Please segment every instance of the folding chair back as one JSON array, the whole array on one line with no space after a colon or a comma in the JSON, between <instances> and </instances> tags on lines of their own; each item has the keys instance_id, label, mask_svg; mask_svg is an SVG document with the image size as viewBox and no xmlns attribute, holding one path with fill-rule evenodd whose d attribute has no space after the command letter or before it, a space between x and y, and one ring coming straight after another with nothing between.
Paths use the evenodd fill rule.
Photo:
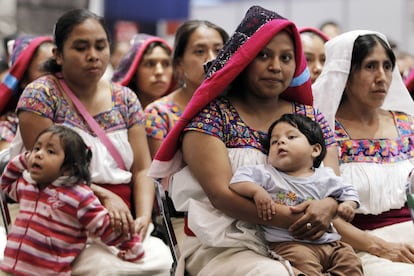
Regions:
<instances>
[{"instance_id":1,"label":"folding chair back","mask_svg":"<svg viewBox=\"0 0 414 276\"><path fill-rule=\"evenodd\" d=\"M167 242L172 254L173 260L173 264L169 274L174 275L178 260L180 256L177 240L175 235L173 226L171 220L171 214L167 200L167 191L164 192L162 186L158 180L154 180L156 193L156 198L158 205L159 211L162 218L165 231L167 238Z\"/></svg>"}]
</instances>

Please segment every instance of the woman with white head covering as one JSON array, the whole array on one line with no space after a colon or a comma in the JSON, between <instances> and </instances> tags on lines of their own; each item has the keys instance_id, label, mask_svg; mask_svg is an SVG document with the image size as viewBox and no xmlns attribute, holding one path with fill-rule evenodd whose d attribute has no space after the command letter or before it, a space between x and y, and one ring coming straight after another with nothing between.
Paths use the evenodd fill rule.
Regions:
<instances>
[{"instance_id":1,"label":"woman with white head covering","mask_svg":"<svg viewBox=\"0 0 414 276\"><path fill-rule=\"evenodd\" d=\"M340 151L340 174L357 189L360 197L361 205L352 224L337 220L335 225L345 241L352 245L361 258L365 275L413 275L414 269L414 231L409 211L406 204L405 188L408 175L413 167L414 151L414 104L402 80L395 62L395 57L384 35L371 31L352 31L336 37L325 44L326 62L323 71L313 86L314 104L326 117L331 127L335 129L335 135Z\"/></svg>"}]
</instances>

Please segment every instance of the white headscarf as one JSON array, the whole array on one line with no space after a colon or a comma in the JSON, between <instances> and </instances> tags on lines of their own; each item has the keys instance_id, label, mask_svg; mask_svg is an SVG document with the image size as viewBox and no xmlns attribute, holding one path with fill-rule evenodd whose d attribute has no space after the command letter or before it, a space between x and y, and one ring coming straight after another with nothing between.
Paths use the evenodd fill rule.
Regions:
<instances>
[{"instance_id":1,"label":"white headscarf","mask_svg":"<svg viewBox=\"0 0 414 276\"><path fill-rule=\"evenodd\" d=\"M382 34L377 32L365 30L357 30L344 33L326 42L325 47L326 61L320 76L312 86L314 101L314 106L320 110L325 116L332 129L334 129L335 116L347 82L351 66L352 52L355 40L362 35L371 34L375 34L388 43L386 37ZM400 111L414 116L414 103L401 77L396 63L392 76L392 81L387 95L382 106L384 110Z\"/></svg>"}]
</instances>

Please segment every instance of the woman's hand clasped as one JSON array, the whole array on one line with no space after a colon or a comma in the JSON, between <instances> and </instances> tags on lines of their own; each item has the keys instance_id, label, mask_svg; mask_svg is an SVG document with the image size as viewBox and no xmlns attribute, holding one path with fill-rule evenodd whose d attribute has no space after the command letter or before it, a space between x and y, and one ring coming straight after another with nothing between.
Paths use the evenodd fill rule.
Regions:
<instances>
[{"instance_id":1,"label":"woman's hand clasped","mask_svg":"<svg viewBox=\"0 0 414 276\"><path fill-rule=\"evenodd\" d=\"M293 236L298 239L302 239L313 240L319 239L329 228L334 217L335 217L338 205L334 199L330 198L327 198L322 200L308 201L302 203L296 206L291 206L291 212L295 214L300 213L304 213L304 215L294 223L288 229Z\"/></svg>"},{"instance_id":2,"label":"woman's hand clasped","mask_svg":"<svg viewBox=\"0 0 414 276\"><path fill-rule=\"evenodd\" d=\"M145 239L147 231L148 231L149 224L151 223L151 219L145 216L141 216L141 217L136 218L134 222L134 227L133 231L136 233L138 233L141 238L142 242Z\"/></svg>"},{"instance_id":3,"label":"woman's hand clasped","mask_svg":"<svg viewBox=\"0 0 414 276\"><path fill-rule=\"evenodd\" d=\"M122 232L126 236L129 234L133 235L135 230L135 223L130 210L124 201L117 195L109 191L103 199L101 199L103 204L107 209L110 217L111 225L116 232Z\"/></svg>"}]
</instances>

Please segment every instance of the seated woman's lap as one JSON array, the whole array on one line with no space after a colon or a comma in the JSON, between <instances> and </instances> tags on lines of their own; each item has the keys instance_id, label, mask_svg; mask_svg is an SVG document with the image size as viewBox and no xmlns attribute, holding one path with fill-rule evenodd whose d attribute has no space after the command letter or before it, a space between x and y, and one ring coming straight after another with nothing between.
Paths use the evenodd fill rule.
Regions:
<instances>
[{"instance_id":1,"label":"seated woman's lap","mask_svg":"<svg viewBox=\"0 0 414 276\"><path fill-rule=\"evenodd\" d=\"M412 264L396 262L393 262L387 259L380 258L365 252L356 253L361 260L363 271L365 276L379 276L377 275L385 276L408 275L414 275L414 265Z\"/></svg>"},{"instance_id":2,"label":"seated woman's lap","mask_svg":"<svg viewBox=\"0 0 414 276\"><path fill-rule=\"evenodd\" d=\"M392 262L386 259L380 258L365 252L358 252L357 254L361 260L364 272L364 275L368 276L373 275L395 276L396 275L414 275L414 264L409 264L397 262ZM369 231L368 232L376 236L388 241L398 243L406 243L414 245L414 225L412 221L409 221L384 227Z\"/></svg>"},{"instance_id":3,"label":"seated woman's lap","mask_svg":"<svg viewBox=\"0 0 414 276\"><path fill-rule=\"evenodd\" d=\"M178 265L176 275L183 275L184 269L191 275L289 275L283 264L272 259L268 256L261 255L245 247L215 247L203 245L196 237L185 237L180 247L181 255ZM180 211L188 211L189 217L193 214L198 218L201 214L188 207L188 199L191 198L196 200L203 206L202 202L206 200L206 196L198 183L191 175L187 167L174 175L170 188L171 194L176 208ZM265 162L266 156L259 151L252 149L229 149L229 157L232 162L233 170L240 166L251 164L261 164ZM203 223L204 229L198 229L200 234L213 237L216 233L218 236L215 243L219 237L224 238L215 231L211 231ZM184 182L187 183L185 187L179 184ZM246 240L242 240L240 244L249 242ZM209 212L210 216L216 212ZM229 242L226 238L225 242ZM186 207L183 209L179 208Z\"/></svg>"},{"instance_id":4,"label":"seated woman's lap","mask_svg":"<svg viewBox=\"0 0 414 276\"><path fill-rule=\"evenodd\" d=\"M143 259L136 263L124 261L116 256L116 249L112 247L110 248L95 240L84 249L72 265L72 275L94 275L98 276L103 275L144 275L153 276L170 275L170 269L173 262L169 248L160 239L150 236L149 234L153 229L152 225L148 231L147 236L143 244L145 251L145 255Z\"/></svg>"},{"instance_id":5,"label":"seated woman's lap","mask_svg":"<svg viewBox=\"0 0 414 276\"><path fill-rule=\"evenodd\" d=\"M191 275L262 275L282 275L289 275L287 270L281 262L272 259L268 256L264 256L246 248L240 247L224 248L203 246L196 237L186 237L183 246L184 249L182 253L185 261L185 270ZM191 253L186 252L190 247ZM176 272L180 271L179 267Z\"/></svg>"},{"instance_id":6,"label":"seated woman's lap","mask_svg":"<svg viewBox=\"0 0 414 276\"><path fill-rule=\"evenodd\" d=\"M186 271L193 275L220 275L289 275L282 263L274 260L267 256L263 256L245 248L215 248L202 246L195 237L187 237L184 243L186 248L192 247L192 252L185 260ZM365 252L357 252L363 265L364 275L368 276L373 275L393 276L398 275L414 275L414 265L405 263L395 262L372 255ZM393 225L370 231L369 232L374 235L389 241L410 243L414 245L414 224L410 221Z\"/></svg>"}]
</instances>

